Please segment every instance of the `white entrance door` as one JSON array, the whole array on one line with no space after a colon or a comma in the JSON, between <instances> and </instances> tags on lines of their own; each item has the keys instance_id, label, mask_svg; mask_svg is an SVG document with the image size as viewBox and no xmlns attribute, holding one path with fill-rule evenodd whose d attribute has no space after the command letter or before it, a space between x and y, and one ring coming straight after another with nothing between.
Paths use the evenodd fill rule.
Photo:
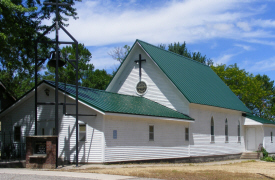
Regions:
<instances>
[{"instance_id":1,"label":"white entrance door","mask_svg":"<svg viewBox=\"0 0 275 180\"><path fill-rule=\"evenodd\" d=\"M256 139L256 135L255 128L247 128L246 134L247 144L247 150L250 151L255 151L256 149L256 141L255 143Z\"/></svg>"}]
</instances>

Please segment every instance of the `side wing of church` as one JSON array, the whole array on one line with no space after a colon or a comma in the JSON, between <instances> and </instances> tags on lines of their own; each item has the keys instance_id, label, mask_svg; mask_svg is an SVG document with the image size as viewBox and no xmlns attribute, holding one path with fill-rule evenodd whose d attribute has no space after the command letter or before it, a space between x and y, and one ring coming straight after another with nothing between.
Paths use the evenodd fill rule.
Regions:
<instances>
[{"instance_id":1,"label":"side wing of church","mask_svg":"<svg viewBox=\"0 0 275 180\"><path fill-rule=\"evenodd\" d=\"M118 162L142 160L178 159L184 159L200 157L216 157L237 158L245 151L256 151L261 144L271 153L275 153L275 145L273 145L273 135L275 131L275 123L251 115L249 110L234 94L213 71L210 67L187 58L162 49L142 41L137 40L105 91L82 87L79 88L79 113L96 115L91 117L80 117L78 127L75 127L75 117L66 115L61 105L59 109L59 156L63 161L75 162L75 136L76 128L79 128L79 161L85 163L97 163ZM10 137L6 137L5 141L25 143L25 137L34 134L34 94L33 90L27 93L9 108L0 113L0 119L2 123L2 128ZM65 95L67 102L73 102L75 95L75 86L69 85L65 88L64 84L60 83L58 88L52 81L43 81L38 88L38 95L39 101L48 102L54 102L54 89L59 88L59 98L62 103ZM51 135L55 131L54 122L54 106L39 105L38 110L38 135ZM74 115L74 108L67 107L66 112ZM45 94L45 89L49 90L49 95Z\"/></svg>"}]
</instances>

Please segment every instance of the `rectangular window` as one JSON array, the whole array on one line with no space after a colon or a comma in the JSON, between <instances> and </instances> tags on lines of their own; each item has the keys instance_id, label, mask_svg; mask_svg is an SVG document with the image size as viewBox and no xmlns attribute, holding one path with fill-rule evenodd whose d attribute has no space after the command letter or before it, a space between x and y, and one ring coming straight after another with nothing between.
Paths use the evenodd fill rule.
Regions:
<instances>
[{"instance_id":1,"label":"rectangular window","mask_svg":"<svg viewBox=\"0 0 275 180\"><path fill-rule=\"evenodd\" d=\"M42 135L45 135L45 132L43 127L42 130Z\"/></svg>"},{"instance_id":2,"label":"rectangular window","mask_svg":"<svg viewBox=\"0 0 275 180\"><path fill-rule=\"evenodd\" d=\"M17 126L15 127L14 128L14 141L16 142L20 142L21 138L21 126Z\"/></svg>"},{"instance_id":3,"label":"rectangular window","mask_svg":"<svg viewBox=\"0 0 275 180\"><path fill-rule=\"evenodd\" d=\"M113 130L113 139L117 139L117 130Z\"/></svg>"},{"instance_id":4,"label":"rectangular window","mask_svg":"<svg viewBox=\"0 0 275 180\"><path fill-rule=\"evenodd\" d=\"M52 131L52 135L56 135L55 128L53 128Z\"/></svg>"},{"instance_id":5,"label":"rectangular window","mask_svg":"<svg viewBox=\"0 0 275 180\"><path fill-rule=\"evenodd\" d=\"M240 123L239 121L238 127L237 131L238 129L238 142L241 142L240 129Z\"/></svg>"},{"instance_id":6,"label":"rectangular window","mask_svg":"<svg viewBox=\"0 0 275 180\"><path fill-rule=\"evenodd\" d=\"M273 143L273 132L271 132L271 143Z\"/></svg>"},{"instance_id":7,"label":"rectangular window","mask_svg":"<svg viewBox=\"0 0 275 180\"><path fill-rule=\"evenodd\" d=\"M151 125L149 127L149 141L154 141L154 127L155 126Z\"/></svg>"},{"instance_id":8,"label":"rectangular window","mask_svg":"<svg viewBox=\"0 0 275 180\"><path fill-rule=\"evenodd\" d=\"M79 141L86 141L86 124L82 124L80 125L79 126Z\"/></svg>"},{"instance_id":9,"label":"rectangular window","mask_svg":"<svg viewBox=\"0 0 275 180\"><path fill-rule=\"evenodd\" d=\"M185 140L188 141L189 141L189 128L185 128Z\"/></svg>"}]
</instances>

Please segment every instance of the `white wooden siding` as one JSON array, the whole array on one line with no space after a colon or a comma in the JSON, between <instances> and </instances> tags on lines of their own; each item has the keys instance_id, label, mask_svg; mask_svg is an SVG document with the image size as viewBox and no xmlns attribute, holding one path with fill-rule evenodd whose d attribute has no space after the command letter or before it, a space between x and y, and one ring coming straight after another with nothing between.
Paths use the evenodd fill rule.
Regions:
<instances>
[{"instance_id":1,"label":"white wooden siding","mask_svg":"<svg viewBox=\"0 0 275 180\"><path fill-rule=\"evenodd\" d=\"M215 155L234 154L241 153L245 150L244 139L244 133L241 127L241 142L238 142L238 121L240 121L242 128L243 122L241 112L214 107L194 104L190 104L190 116L195 119L195 123L190 123L190 156L204 156ZM215 141L213 144L211 141L211 116L214 120L214 129ZM228 129L229 141L225 143L225 121L226 117L228 121Z\"/></svg>"},{"instance_id":2,"label":"white wooden siding","mask_svg":"<svg viewBox=\"0 0 275 180\"><path fill-rule=\"evenodd\" d=\"M105 162L125 161L134 160L157 159L176 158L185 157L189 157L189 142L185 140L185 127L189 127L189 123L185 122L180 122L168 120L159 120L139 118L135 118L111 116L106 116L104 124L105 124ZM149 141L149 125L154 125L154 141ZM113 139L113 130L117 130L117 139Z\"/></svg>"},{"instance_id":3,"label":"white wooden siding","mask_svg":"<svg viewBox=\"0 0 275 180\"><path fill-rule=\"evenodd\" d=\"M16 109L14 109L0 119L1 120L2 130L2 137L5 132L5 143L12 142L14 142L14 127L17 126L21 126L21 138L20 142L25 144L25 137L34 134L34 125L35 127L34 120L34 103L31 103L35 101L34 100L33 98L27 98L24 104L20 104Z\"/></svg>"},{"instance_id":4,"label":"white wooden siding","mask_svg":"<svg viewBox=\"0 0 275 180\"><path fill-rule=\"evenodd\" d=\"M120 70L107 89L107 91L123 94L139 96L136 92L136 85L139 81L139 65L133 62L139 58L139 54L141 53L142 59L146 59L146 62L142 62L142 72L141 81L145 81L147 85L148 90L144 97L159 103L165 106L183 113L185 114L189 114L189 103L187 100L171 82L161 70L157 66L150 58L141 48L139 45L135 45L132 52L131 52L123 65Z\"/></svg>"},{"instance_id":5,"label":"white wooden siding","mask_svg":"<svg viewBox=\"0 0 275 180\"><path fill-rule=\"evenodd\" d=\"M264 128L264 137L263 142L264 146L268 153L273 153L274 155L275 151L275 126L273 125L265 125ZM273 142L271 142L271 131L273 134Z\"/></svg>"},{"instance_id":6,"label":"white wooden siding","mask_svg":"<svg viewBox=\"0 0 275 180\"><path fill-rule=\"evenodd\" d=\"M96 162L102 162L103 157L102 150L102 140L103 136L102 127L102 121L103 115L96 112L90 108L80 103L79 104L79 113L88 114L97 114L97 117L91 116L79 116L79 122L87 123L86 136L86 142L79 142L79 162L87 162L91 163ZM2 131L7 133L11 131L13 141L13 130L14 126L21 126L21 131L23 135L22 142L25 142L25 136L34 135L34 127L35 129L34 120L34 92L28 99L24 101L9 112L5 116L0 119L2 122ZM59 157L61 157L72 162L75 162L75 143L76 138L75 117L71 116L63 116L63 106L59 106ZM55 126L55 105L38 105L38 135L41 135L43 127L45 130L45 135L52 135L52 130ZM54 102L54 89L50 87L45 85L41 85L38 91L38 102ZM75 106L67 106L67 113L74 114L75 112ZM59 93L59 102L63 102L65 96L61 93ZM50 95L48 96L45 95L44 90L47 87L50 91ZM75 102L72 98L67 98L67 102L73 103Z\"/></svg>"}]
</instances>

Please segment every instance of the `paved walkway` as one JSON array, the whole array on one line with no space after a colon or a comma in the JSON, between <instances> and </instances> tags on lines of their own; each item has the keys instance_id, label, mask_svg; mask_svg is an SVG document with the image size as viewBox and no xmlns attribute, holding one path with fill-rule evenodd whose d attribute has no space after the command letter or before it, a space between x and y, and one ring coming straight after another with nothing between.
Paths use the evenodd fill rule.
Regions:
<instances>
[{"instance_id":1,"label":"paved walkway","mask_svg":"<svg viewBox=\"0 0 275 180\"><path fill-rule=\"evenodd\" d=\"M38 170L22 168L1 168L0 171L0 175L1 177L5 177L7 174L16 176L17 175L22 175L21 178L22 180L24 176L24 175L28 175L43 176L47 177L46 176L50 177L47 179L56 179L52 177L65 177L79 179L84 179L103 180L141 180L144 178L139 178L130 176L110 175L105 174L87 173L68 172L54 171L42 170Z\"/></svg>"}]
</instances>

